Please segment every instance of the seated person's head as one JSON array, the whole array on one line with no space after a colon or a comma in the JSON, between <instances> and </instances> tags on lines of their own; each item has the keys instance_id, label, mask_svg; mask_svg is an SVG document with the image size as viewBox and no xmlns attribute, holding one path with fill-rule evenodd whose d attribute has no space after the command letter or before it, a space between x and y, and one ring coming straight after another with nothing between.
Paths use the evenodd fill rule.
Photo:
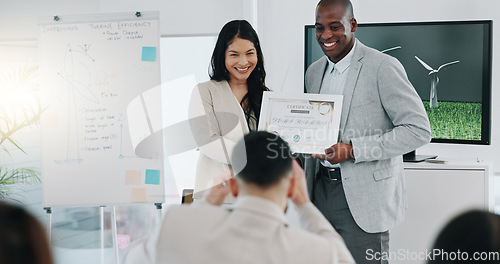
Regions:
<instances>
[{"instance_id":1,"label":"seated person's head","mask_svg":"<svg viewBox=\"0 0 500 264\"><path fill-rule=\"evenodd\" d=\"M40 223L30 214L23 209L19 207L0 202L0 264L24 264L28 263L33 264L49 264L53 263L49 242L44 229Z\"/></svg>"},{"instance_id":2,"label":"seated person's head","mask_svg":"<svg viewBox=\"0 0 500 264\"><path fill-rule=\"evenodd\" d=\"M294 181L292 175L292 163L293 159L288 144L278 136L267 132L260 131L258 132L252 132L248 134L236 144L232 156L232 168L236 178L230 180L231 191L234 196L249 194L270 198L275 195L275 198L287 200L293 193L293 187Z\"/></svg>"},{"instance_id":3,"label":"seated person's head","mask_svg":"<svg viewBox=\"0 0 500 264\"><path fill-rule=\"evenodd\" d=\"M486 256L489 252L500 252L500 216L492 213L478 210L471 210L459 215L450 221L441 231L437 237L433 247L436 257L428 263L462 263L455 258L453 261L452 258L460 256L463 259L466 255L472 259L475 253L482 254L490 259L482 261L475 261L467 262L461 261L464 263L498 263L498 259Z\"/></svg>"}]
</instances>

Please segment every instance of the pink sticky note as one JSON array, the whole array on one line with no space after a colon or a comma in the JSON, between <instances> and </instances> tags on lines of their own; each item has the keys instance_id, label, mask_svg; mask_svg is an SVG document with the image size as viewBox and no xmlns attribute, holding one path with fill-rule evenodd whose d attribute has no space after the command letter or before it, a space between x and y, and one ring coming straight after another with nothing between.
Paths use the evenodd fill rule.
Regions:
<instances>
[{"instance_id":1,"label":"pink sticky note","mask_svg":"<svg viewBox=\"0 0 500 264\"><path fill-rule=\"evenodd\" d=\"M125 184L128 185L140 185L141 179L141 172L137 170L127 170L125 176Z\"/></svg>"},{"instance_id":2,"label":"pink sticky note","mask_svg":"<svg viewBox=\"0 0 500 264\"><path fill-rule=\"evenodd\" d=\"M144 188L133 188L131 192L131 202L138 203L146 202L146 189Z\"/></svg>"},{"instance_id":3,"label":"pink sticky note","mask_svg":"<svg viewBox=\"0 0 500 264\"><path fill-rule=\"evenodd\" d=\"M123 249L127 247L130 244L131 240L130 236L128 235L122 234L118 234L117 237L117 244L118 248Z\"/></svg>"}]
</instances>

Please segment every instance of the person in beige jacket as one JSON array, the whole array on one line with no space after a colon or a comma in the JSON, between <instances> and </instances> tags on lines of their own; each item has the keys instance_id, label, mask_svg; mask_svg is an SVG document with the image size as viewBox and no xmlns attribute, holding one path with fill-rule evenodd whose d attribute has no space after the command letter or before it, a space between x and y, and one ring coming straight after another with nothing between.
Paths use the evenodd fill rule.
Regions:
<instances>
[{"instance_id":1,"label":"person in beige jacket","mask_svg":"<svg viewBox=\"0 0 500 264\"><path fill-rule=\"evenodd\" d=\"M221 263L298 264L355 263L343 240L326 219L310 201L303 170L291 155L289 145L277 135L261 131L249 133L235 145L232 157L235 177L231 178L229 172L222 176L206 194L206 198L192 205L173 205L169 207L158 230L154 231L150 237L133 243L125 252L123 264L138 263L142 264L155 263L189 264L200 263ZM289 198L296 207L302 229L288 228L284 214ZM225 196L230 192L237 197L236 202L231 205L221 206Z\"/></svg>"},{"instance_id":2,"label":"person in beige jacket","mask_svg":"<svg viewBox=\"0 0 500 264\"><path fill-rule=\"evenodd\" d=\"M230 160L231 152L237 140L249 132L257 129L261 101L263 92L269 90L265 85L265 74L263 57L258 36L250 24L244 20L235 20L227 23L220 32L212 55L210 81L198 84L193 90L189 109L190 126L200 152L197 168L194 190L194 199L203 198L203 191L210 187L209 182L219 174L230 169ZM232 202L229 198L226 202Z\"/></svg>"}]
</instances>

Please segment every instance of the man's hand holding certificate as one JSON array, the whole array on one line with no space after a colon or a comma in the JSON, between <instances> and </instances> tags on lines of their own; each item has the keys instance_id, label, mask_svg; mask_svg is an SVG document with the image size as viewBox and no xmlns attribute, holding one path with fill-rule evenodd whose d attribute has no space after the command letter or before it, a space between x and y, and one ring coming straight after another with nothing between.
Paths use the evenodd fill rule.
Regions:
<instances>
[{"instance_id":1,"label":"man's hand holding certificate","mask_svg":"<svg viewBox=\"0 0 500 264\"><path fill-rule=\"evenodd\" d=\"M323 154L327 148L337 143L339 130L343 96L339 95L313 94L298 94L294 95L271 92L264 92L261 111L259 122L259 129L278 134L288 142L293 152L299 153L318 154Z\"/></svg>"},{"instance_id":2,"label":"man's hand holding certificate","mask_svg":"<svg viewBox=\"0 0 500 264\"><path fill-rule=\"evenodd\" d=\"M313 154L312 156L321 160L327 160L331 164L335 164L343 162L353 158L353 152L352 145L344 143L338 143L324 150L325 154Z\"/></svg>"}]
</instances>

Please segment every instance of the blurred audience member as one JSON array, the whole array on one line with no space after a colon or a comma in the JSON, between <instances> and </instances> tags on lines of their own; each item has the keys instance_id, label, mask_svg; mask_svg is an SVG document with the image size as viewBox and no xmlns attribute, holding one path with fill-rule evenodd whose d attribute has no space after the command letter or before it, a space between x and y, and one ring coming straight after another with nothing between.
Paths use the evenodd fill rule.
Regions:
<instances>
[{"instance_id":1,"label":"blurred audience member","mask_svg":"<svg viewBox=\"0 0 500 264\"><path fill-rule=\"evenodd\" d=\"M249 263L264 264L268 263L309 264L355 263L343 240L319 211L310 201L306 185L304 171L293 158L288 144L277 135L261 131L249 133L237 143L232 154L232 168L236 175L232 178L230 173L222 174L206 193L205 199L190 206L182 205L170 206L165 214L162 225L147 238L135 242L127 248L123 263L180 263L184 264L213 263ZM296 206L303 230L289 228L285 220L284 212L289 200ZM236 198L236 202L226 207L221 206L230 191Z\"/></svg>"},{"instance_id":2,"label":"blurred audience member","mask_svg":"<svg viewBox=\"0 0 500 264\"><path fill-rule=\"evenodd\" d=\"M472 210L460 214L449 222L438 235L433 247L432 254L432 259L428 262L429 264L438 263L499 263L500 259L500 216L489 212L477 210Z\"/></svg>"},{"instance_id":3,"label":"blurred audience member","mask_svg":"<svg viewBox=\"0 0 500 264\"><path fill-rule=\"evenodd\" d=\"M44 229L37 219L20 207L0 202L0 264L52 264L53 260L48 238Z\"/></svg>"}]
</instances>

